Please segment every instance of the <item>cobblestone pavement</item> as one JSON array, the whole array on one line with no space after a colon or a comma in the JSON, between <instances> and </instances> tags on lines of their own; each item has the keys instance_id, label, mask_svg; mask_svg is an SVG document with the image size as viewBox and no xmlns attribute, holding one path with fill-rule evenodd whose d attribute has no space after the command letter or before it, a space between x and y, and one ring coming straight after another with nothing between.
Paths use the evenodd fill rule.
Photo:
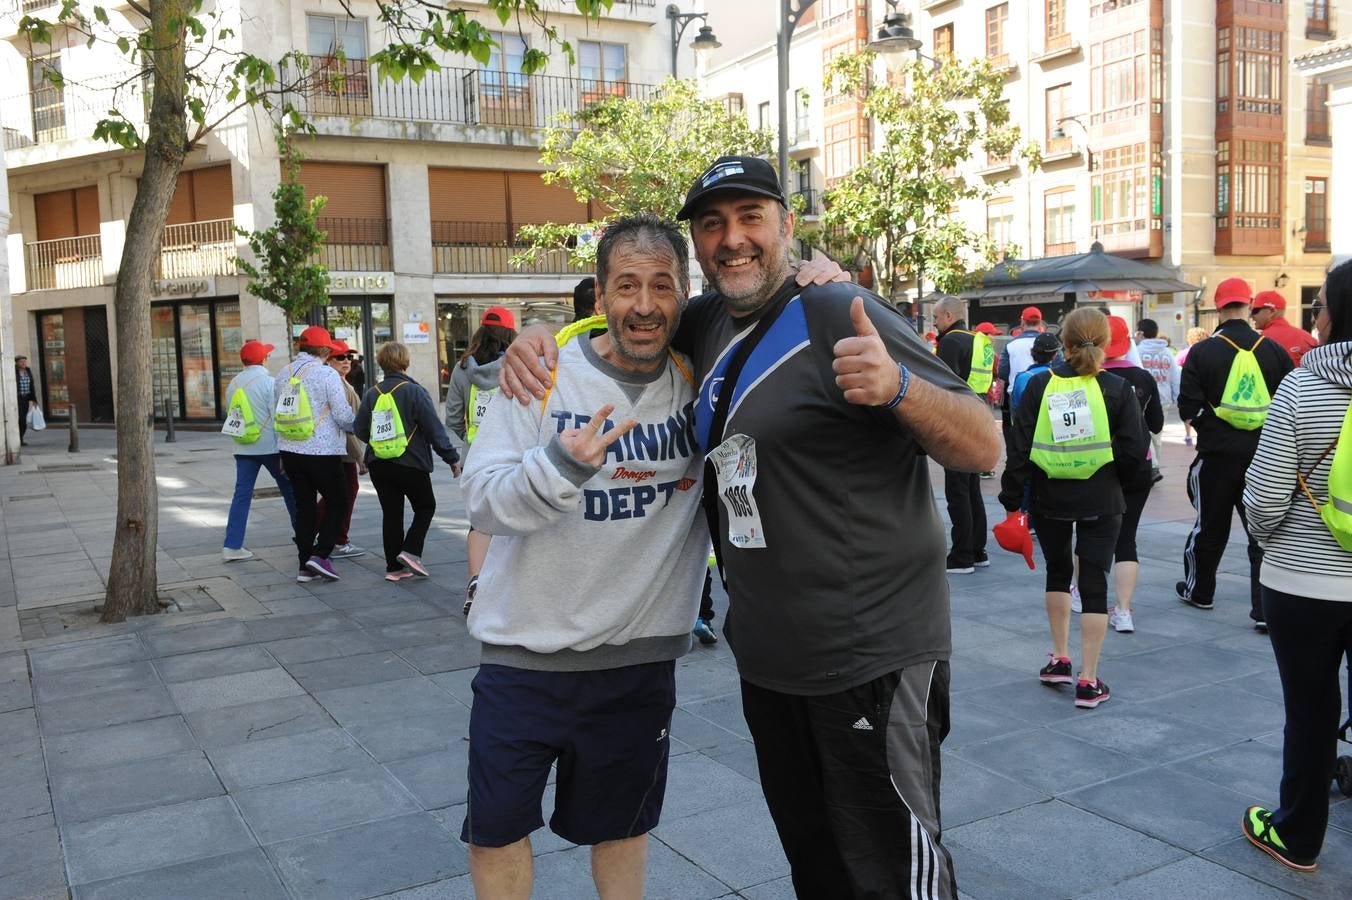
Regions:
<instances>
[{"instance_id":1,"label":"cobblestone pavement","mask_svg":"<svg viewBox=\"0 0 1352 900\"><path fill-rule=\"evenodd\" d=\"M465 574L464 515L458 488L444 471L435 477L440 506L425 554L432 579L388 585L375 554L340 563L341 583L298 585L280 499L257 500L247 537L257 559L224 565L218 556L234 475L228 447L218 435L181 433L176 444L157 444L161 511L158 565L170 612L118 626L99 626L91 611L109 564L116 487L112 434L85 429L82 454L66 454L64 431L36 434L22 464L0 472L0 877L0 897L187 898L199 896L469 898L465 849L457 839L465 801L466 735L477 649L459 614ZM1352 878L1352 803L1332 792L1331 826L1316 875L1289 874L1245 843L1237 825L1246 804L1274 802L1280 774L1281 695L1269 644L1247 625L1243 550L1231 544L1214 613L1182 608L1171 594L1191 513L1181 492L1190 451L1171 433L1165 479L1152 498L1141 533L1142 574L1135 635L1109 633L1102 670L1115 698L1096 712L1076 711L1069 694L1035 683L1048 646L1039 575L992 544L993 567L953 579L953 727L944 748L943 820L965 898L1177 898L1346 897ZM648 895L661 898L792 897L785 863L762 799L729 651L721 645L695 649L679 664L670 774L663 819L652 843ZM537 897L591 897L588 854L542 830L535 835ZM378 506L364 482L351 539L365 547L378 545ZM997 518L993 481L985 483L992 522Z\"/></svg>"}]
</instances>

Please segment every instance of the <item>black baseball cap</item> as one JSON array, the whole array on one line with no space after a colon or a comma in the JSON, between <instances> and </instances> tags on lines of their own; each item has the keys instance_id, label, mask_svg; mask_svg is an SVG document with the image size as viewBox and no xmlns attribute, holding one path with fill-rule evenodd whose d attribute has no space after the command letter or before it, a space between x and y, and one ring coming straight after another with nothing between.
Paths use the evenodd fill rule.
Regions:
<instances>
[{"instance_id":1,"label":"black baseball cap","mask_svg":"<svg viewBox=\"0 0 1352 900\"><path fill-rule=\"evenodd\" d=\"M721 191L736 191L764 196L774 199L787 209L788 204L774 169L765 159L749 156L724 156L719 158L698 177L688 192L685 203L677 215L677 220L688 220L706 197Z\"/></svg>"},{"instance_id":2,"label":"black baseball cap","mask_svg":"<svg viewBox=\"0 0 1352 900\"><path fill-rule=\"evenodd\" d=\"M1032 348L1033 352L1048 353L1056 353L1060 348L1060 340L1056 335L1049 333L1040 333L1034 340Z\"/></svg>"}]
</instances>

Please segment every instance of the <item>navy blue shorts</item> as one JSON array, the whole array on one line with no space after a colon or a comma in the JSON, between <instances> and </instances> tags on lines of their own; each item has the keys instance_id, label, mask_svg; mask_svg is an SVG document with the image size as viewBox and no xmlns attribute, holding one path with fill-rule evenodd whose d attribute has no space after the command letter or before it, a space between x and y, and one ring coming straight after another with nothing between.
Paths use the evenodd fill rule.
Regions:
<instances>
[{"instance_id":1,"label":"navy blue shorts","mask_svg":"<svg viewBox=\"0 0 1352 900\"><path fill-rule=\"evenodd\" d=\"M502 847L516 842L543 826L542 800L552 766L557 763L555 810L549 822L551 830L572 844L589 845L643 835L658 825L666 783L671 719L675 703L674 660L598 671L544 672L490 664L482 665L472 683L474 698L470 722L469 795L461 841L483 847Z\"/></svg>"}]
</instances>

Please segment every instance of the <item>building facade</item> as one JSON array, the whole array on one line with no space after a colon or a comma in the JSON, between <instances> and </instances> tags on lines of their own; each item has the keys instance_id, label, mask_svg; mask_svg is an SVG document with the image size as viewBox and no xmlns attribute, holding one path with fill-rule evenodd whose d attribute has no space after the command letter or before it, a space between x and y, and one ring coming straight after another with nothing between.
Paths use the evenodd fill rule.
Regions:
<instances>
[{"instance_id":1,"label":"building facade","mask_svg":"<svg viewBox=\"0 0 1352 900\"><path fill-rule=\"evenodd\" d=\"M582 275L558 252L523 269L510 264L521 224L588 221L594 213L563 187L540 180L539 143L556 116L608 96L647 96L671 70L673 53L665 1L624 0L598 22L577 16L571 3L547 3L549 21L577 50L572 64L557 50L541 75L520 72L526 49L546 46L542 31L528 20L503 26L483 3L467 3L500 44L486 64L452 56L420 83L382 79L367 58L388 41L371 2L220 0L221 24L236 30L235 45L271 60L298 49L309 57L309 77L288 99L314 123L316 135L297 139L307 197L327 197L319 225L329 234L321 258L330 270L330 302L311 316L364 355L370 381L377 347L389 339L409 343L414 378L444 388L485 308L502 304L516 311L518 322L569 322L573 287ZM120 363L152 366L158 414L209 422L222 418L223 389L239 368L238 347L253 337L287 348L283 313L251 296L234 263L249 248L235 229L265 228L272 220L272 194L282 175L268 115L251 109L234 114L188 155L164 231L151 305L153 358L127 362L116 358L113 288L139 172L139 157L90 138L94 123L113 106L139 126L145 116L145 87L112 47L94 46L58 28L51 47L32 48L16 28L22 14L56 18L57 0L0 0L0 71L17 90L0 104L13 215L6 244L14 313L14 350L30 355L48 416L59 421L74 411L82 422L114 420L114 376ZM113 25L131 34L141 25L129 6L112 4ZM679 48L680 74L692 74L692 53ZM54 87L46 71L60 71L63 85Z\"/></svg>"}]
</instances>

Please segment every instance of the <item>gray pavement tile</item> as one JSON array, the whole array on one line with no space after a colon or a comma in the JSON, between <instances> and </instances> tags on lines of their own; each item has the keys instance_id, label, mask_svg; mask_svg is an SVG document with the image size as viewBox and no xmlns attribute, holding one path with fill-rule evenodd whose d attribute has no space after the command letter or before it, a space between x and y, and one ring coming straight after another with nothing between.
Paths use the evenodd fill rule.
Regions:
<instances>
[{"instance_id":1,"label":"gray pavement tile","mask_svg":"<svg viewBox=\"0 0 1352 900\"><path fill-rule=\"evenodd\" d=\"M727 768L760 785L760 776L755 748L749 740L736 746L717 748L702 753ZM672 758L696 752L675 738L671 738L672 747L671 752Z\"/></svg>"},{"instance_id":2,"label":"gray pavement tile","mask_svg":"<svg viewBox=\"0 0 1352 900\"><path fill-rule=\"evenodd\" d=\"M153 667L145 660L107 666L51 673L39 676L35 681L34 693L38 703L43 704L75 697L84 697L116 690L130 690L158 686L160 681Z\"/></svg>"},{"instance_id":3,"label":"gray pavement tile","mask_svg":"<svg viewBox=\"0 0 1352 900\"><path fill-rule=\"evenodd\" d=\"M27 655L23 652L0 653L0 682L19 680L27 681L29 677Z\"/></svg>"},{"instance_id":4,"label":"gray pavement tile","mask_svg":"<svg viewBox=\"0 0 1352 900\"><path fill-rule=\"evenodd\" d=\"M1286 868L1252 845L1240 834L1240 823L1244 809L1234 810L1230 820L1237 838L1202 852L1205 858L1270 886L1275 887L1307 900L1347 900L1348 885L1352 883L1352 834L1335 829L1328 830L1318 862L1318 870L1313 873L1301 873Z\"/></svg>"},{"instance_id":5,"label":"gray pavement tile","mask_svg":"<svg viewBox=\"0 0 1352 900\"><path fill-rule=\"evenodd\" d=\"M156 685L147 687L113 691L92 696L71 698L46 704L39 708L41 728L45 737L176 714L177 710L164 687Z\"/></svg>"},{"instance_id":6,"label":"gray pavement tile","mask_svg":"<svg viewBox=\"0 0 1352 900\"><path fill-rule=\"evenodd\" d=\"M147 655L137 635L129 634L113 637L93 639L29 652L34 677L75 669L105 666L142 659Z\"/></svg>"},{"instance_id":7,"label":"gray pavement tile","mask_svg":"<svg viewBox=\"0 0 1352 900\"><path fill-rule=\"evenodd\" d=\"M750 731L743 716L740 690L738 692L708 699L682 703L681 707L686 711L709 721L746 740L751 740Z\"/></svg>"},{"instance_id":8,"label":"gray pavement tile","mask_svg":"<svg viewBox=\"0 0 1352 900\"><path fill-rule=\"evenodd\" d=\"M1234 687L1220 684L1212 684L1188 689L1153 700L1142 701L1138 706L1149 714L1158 713L1175 716L1206 727L1251 736L1269 733L1283 728L1285 715L1283 706Z\"/></svg>"},{"instance_id":9,"label":"gray pavement tile","mask_svg":"<svg viewBox=\"0 0 1352 900\"><path fill-rule=\"evenodd\" d=\"M267 848L291 894L300 900L344 900L371 897L442 880L468 872L466 851L428 814L422 813L323 833Z\"/></svg>"},{"instance_id":10,"label":"gray pavement tile","mask_svg":"<svg viewBox=\"0 0 1352 900\"><path fill-rule=\"evenodd\" d=\"M12 765L0 767L0 819L15 820L52 813L51 798L46 780L42 777L40 765L35 770L28 762L18 766Z\"/></svg>"},{"instance_id":11,"label":"gray pavement tile","mask_svg":"<svg viewBox=\"0 0 1352 900\"><path fill-rule=\"evenodd\" d=\"M954 851L957 882L975 897L1023 896L1070 897L1142 873L1184 857L1184 851L1062 803L1054 801L1026 807L946 831L945 840ZM1007 894L992 893L978 884L967 883L964 866L987 872L1008 883Z\"/></svg>"},{"instance_id":12,"label":"gray pavement tile","mask_svg":"<svg viewBox=\"0 0 1352 900\"><path fill-rule=\"evenodd\" d=\"M24 870L53 865L60 869L63 863L58 831L52 815L40 815L20 819L14 822L0 823L0 876L13 874Z\"/></svg>"},{"instance_id":13,"label":"gray pavement tile","mask_svg":"<svg viewBox=\"0 0 1352 900\"><path fill-rule=\"evenodd\" d=\"M35 709L31 708L25 708L0 713L0 752L15 746L21 746L37 742L39 738Z\"/></svg>"},{"instance_id":14,"label":"gray pavement tile","mask_svg":"<svg viewBox=\"0 0 1352 900\"><path fill-rule=\"evenodd\" d=\"M458 702L426 678L420 677L319 692L314 696L339 723L345 726L368 723L410 716L452 715Z\"/></svg>"},{"instance_id":15,"label":"gray pavement tile","mask_svg":"<svg viewBox=\"0 0 1352 900\"><path fill-rule=\"evenodd\" d=\"M288 896L263 850L255 848L221 856L187 862L77 887L74 892L75 900L204 900L287 900Z\"/></svg>"},{"instance_id":16,"label":"gray pavement tile","mask_svg":"<svg viewBox=\"0 0 1352 900\"><path fill-rule=\"evenodd\" d=\"M959 889L959 897L974 900L1046 900L1050 897L1066 897L1071 895L1055 893L1044 881L1040 872L1017 874L1005 866L1005 861L964 845L949 833L944 833L944 844L951 854L953 867Z\"/></svg>"},{"instance_id":17,"label":"gray pavement tile","mask_svg":"<svg viewBox=\"0 0 1352 900\"><path fill-rule=\"evenodd\" d=\"M46 762L52 772L117 765L123 763L173 754L181 751L195 749L196 743L182 716L175 715L51 737L45 741Z\"/></svg>"},{"instance_id":18,"label":"gray pavement tile","mask_svg":"<svg viewBox=\"0 0 1352 900\"><path fill-rule=\"evenodd\" d=\"M945 750L954 750L1025 731L1031 728L1032 724L1011 714L995 711L972 703L965 694L961 699L953 698L950 711L950 730L942 745ZM1033 684L1031 688L1047 690L1039 684ZM1024 684L1029 683L1025 675Z\"/></svg>"},{"instance_id":19,"label":"gray pavement tile","mask_svg":"<svg viewBox=\"0 0 1352 900\"><path fill-rule=\"evenodd\" d=\"M1246 900L1288 900L1292 895L1260 883L1234 871L1196 857L1191 857L1155 870L1100 889L1084 896L1084 900L1183 900L1231 900L1242 897Z\"/></svg>"},{"instance_id":20,"label":"gray pavement tile","mask_svg":"<svg viewBox=\"0 0 1352 900\"><path fill-rule=\"evenodd\" d=\"M26 677L23 679L0 682L0 712L5 712L32 707L34 702L32 688Z\"/></svg>"},{"instance_id":21,"label":"gray pavement tile","mask_svg":"<svg viewBox=\"0 0 1352 900\"><path fill-rule=\"evenodd\" d=\"M1134 701L1156 698L1172 692L1180 684L1204 684L1251 673L1263 668L1263 664L1252 656L1203 644L1191 644L1182 649L1172 648L1137 653L1126 659L1116 660L1101 673L1120 698ZM1160 677L1166 671L1170 677Z\"/></svg>"},{"instance_id":22,"label":"gray pavement tile","mask_svg":"<svg viewBox=\"0 0 1352 900\"><path fill-rule=\"evenodd\" d=\"M1281 681L1270 672L1265 671L1223 681L1225 685L1239 688L1265 698L1273 702L1284 704Z\"/></svg>"},{"instance_id":23,"label":"gray pavement tile","mask_svg":"<svg viewBox=\"0 0 1352 900\"><path fill-rule=\"evenodd\" d=\"M727 895L727 886L709 875L698 866L658 840L650 840L644 889L644 896L674 900L709 900ZM571 849L540 856L535 859L535 873L533 897L539 900L573 900L595 894L590 862L590 848L576 847Z\"/></svg>"},{"instance_id":24,"label":"gray pavement tile","mask_svg":"<svg viewBox=\"0 0 1352 900\"><path fill-rule=\"evenodd\" d=\"M1170 768L1250 796L1276 803L1282 772L1282 755L1280 741L1276 746L1257 741L1247 741L1207 752L1173 764Z\"/></svg>"},{"instance_id":25,"label":"gray pavement tile","mask_svg":"<svg viewBox=\"0 0 1352 900\"><path fill-rule=\"evenodd\" d=\"M403 718L348 726L346 730L378 761L385 762L449 750L468 739L470 710L458 705L446 713L433 716Z\"/></svg>"},{"instance_id":26,"label":"gray pavement tile","mask_svg":"<svg viewBox=\"0 0 1352 900\"><path fill-rule=\"evenodd\" d=\"M352 623L345 615L331 611L317 614L259 618L248 620L244 623L250 636L250 641L268 642L303 636L310 636L341 631L351 628Z\"/></svg>"},{"instance_id":27,"label":"gray pavement tile","mask_svg":"<svg viewBox=\"0 0 1352 900\"><path fill-rule=\"evenodd\" d=\"M739 774L730 768L700 753L688 753L669 760L666 790L661 819L666 822L708 811L722 806L758 800L762 795L759 784Z\"/></svg>"},{"instance_id":28,"label":"gray pavement tile","mask_svg":"<svg viewBox=\"0 0 1352 900\"><path fill-rule=\"evenodd\" d=\"M459 622L446 614L439 618L423 621L409 622L375 627L367 631L374 639L382 643L383 649L392 649L444 643L456 641L471 641L466 632L462 617Z\"/></svg>"},{"instance_id":29,"label":"gray pavement tile","mask_svg":"<svg viewBox=\"0 0 1352 900\"><path fill-rule=\"evenodd\" d=\"M698 860L701 868L721 881L736 889L762 883L790 873L772 821L763 799L724 806L714 810L670 821L663 821L652 834L687 859Z\"/></svg>"},{"instance_id":30,"label":"gray pavement tile","mask_svg":"<svg viewBox=\"0 0 1352 900\"><path fill-rule=\"evenodd\" d=\"M68 900L69 894L64 869L60 863L40 865L0 876L0 896L28 900Z\"/></svg>"},{"instance_id":31,"label":"gray pavement tile","mask_svg":"<svg viewBox=\"0 0 1352 900\"><path fill-rule=\"evenodd\" d=\"M208 749L333 727L333 719L309 696L294 696L213 710L205 710L188 715L187 720L201 747Z\"/></svg>"},{"instance_id":32,"label":"gray pavement tile","mask_svg":"<svg viewBox=\"0 0 1352 900\"><path fill-rule=\"evenodd\" d=\"M189 714L203 710L236 706L246 703L304 694L305 690L282 668L271 668L172 684L167 687L170 694L183 712Z\"/></svg>"},{"instance_id":33,"label":"gray pavement tile","mask_svg":"<svg viewBox=\"0 0 1352 900\"><path fill-rule=\"evenodd\" d=\"M472 877L468 874L411 888L384 895L383 900L475 900L475 896Z\"/></svg>"},{"instance_id":34,"label":"gray pavement tile","mask_svg":"<svg viewBox=\"0 0 1352 900\"><path fill-rule=\"evenodd\" d=\"M203 753L196 749L168 755L93 768L52 772L50 783L56 816L64 828L77 822L166 805L218 796L225 792Z\"/></svg>"},{"instance_id":35,"label":"gray pavement tile","mask_svg":"<svg viewBox=\"0 0 1352 900\"><path fill-rule=\"evenodd\" d=\"M1026 725L1045 725L1071 721L1085 713L1074 706L1074 686L1047 686L1032 678L1026 676L1018 681L994 686L964 699L969 704L1018 719ZM1110 671L1104 671L1104 679L1116 689Z\"/></svg>"},{"instance_id":36,"label":"gray pavement tile","mask_svg":"<svg viewBox=\"0 0 1352 900\"><path fill-rule=\"evenodd\" d=\"M143 634L143 639L148 649L148 655L152 657L165 657L250 643L254 640L242 622L225 619L199 624L169 628L159 631L148 631Z\"/></svg>"},{"instance_id":37,"label":"gray pavement tile","mask_svg":"<svg viewBox=\"0 0 1352 900\"><path fill-rule=\"evenodd\" d=\"M477 670L480 661L481 649L480 644L467 634L452 641L398 649L399 655L425 675L448 672L465 669Z\"/></svg>"},{"instance_id":38,"label":"gray pavement tile","mask_svg":"<svg viewBox=\"0 0 1352 900\"><path fill-rule=\"evenodd\" d=\"M321 600L308 593L304 596L294 596L263 601L263 604L273 616L284 617L332 612L333 608L328 606ZM295 585L296 588L304 589L303 585ZM250 592L259 590L254 587Z\"/></svg>"},{"instance_id":39,"label":"gray pavement tile","mask_svg":"<svg viewBox=\"0 0 1352 900\"><path fill-rule=\"evenodd\" d=\"M388 602L375 603L347 611L348 617L365 627L371 627L426 620L446 616L448 611L423 601L404 599L395 599Z\"/></svg>"},{"instance_id":40,"label":"gray pavement tile","mask_svg":"<svg viewBox=\"0 0 1352 900\"><path fill-rule=\"evenodd\" d=\"M1026 805L1043 802L1050 799L1048 795L992 772L948 752L941 759L941 821L944 828L949 829L975 821L1008 812Z\"/></svg>"},{"instance_id":41,"label":"gray pavement tile","mask_svg":"<svg viewBox=\"0 0 1352 900\"><path fill-rule=\"evenodd\" d=\"M744 889L733 895L750 900L796 900L796 894L790 877L783 877Z\"/></svg>"},{"instance_id":42,"label":"gray pavement tile","mask_svg":"<svg viewBox=\"0 0 1352 900\"><path fill-rule=\"evenodd\" d=\"M78 885L251 848L257 844L231 801L228 797L216 797L83 822L64 828L62 838L71 884Z\"/></svg>"},{"instance_id":43,"label":"gray pavement tile","mask_svg":"<svg viewBox=\"0 0 1352 900\"><path fill-rule=\"evenodd\" d=\"M386 763L385 767L425 809L433 809L467 802L469 742L461 741L451 744L446 750Z\"/></svg>"},{"instance_id":44,"label":"gray pavement tile","mask_svg":"<svg viewBox=\"0 0 1352 900\"><path fill-rule=\"evenodd\" d=\"M338 727L210 749L207 754L217 773L228 789L232 791L296 780L320 774L355 768L370 762L370 758L350 736Z\"/></svg>"},{"instance_id":45,"label":"gray pavement tile","mask_svg":"<svg viewBox=\"0 0 1352 900\"><path fill-rule=\"evenodd\" d=\"M478 670L477 661L473 666L442 672L431 676L430 680L443 690L447 692L466 707L472 706L473 699L472 682ZM408 651L402 651L401 656L408 658Z\"/></svg>"},{"instance_id":46,"label":"gray pavement tile","mask_svg":"<svg viewBox=\"0 0 1352 900\"><path fill-rule=\"evenodd\" d=\"M1134 756L1149 764L1160 764L1231 745L1239 741L1242 736L1197 725L1188 721L1155 712L1149 712L1131 705L1112 708L1108 716L1083 717L1073 721L1050 725L1053 731L1070 735L1096 745Z\"/></svg>"},{"instance_id":47,"label":"gray pavement tile","mask_svg":"<svg viewBox=\"0 0 1352 900\"><path fill-rule=\"evenodd\" d=\"M419 672L391 651L356 655L339 658L292 664L287 667L293 677L309 692L314 692L418 677Z\"/></svg>"},{"instance_id":48,"label":"gray pavement tile","mask_svg":"<svg viewBox=\"0 0 1352 900\"><path fill-rule=\"evenodd\" d=\"M679 703L684 707L696 701L729 694L738 694L740 690L740 678L735 667L710 658L694 655L688 655L676 661L676 695Z\"/></svg>"},{"instance_id":49,"label":"gray pavement tile","mask_svg":"<svg viewBox=\"0 0 1352 900\"><path fill-rule=\"evenodd\" d=\"M1054 795L1144 767L1143 763L1132 757L1067 736L1057 736L1043 728L964 747L958 751L958 755L987 769L1048 794Z\"/></svg>"},{"instance_id":50,"label":"gray pavement tile","mask_svg":"<svg viewBox=\"0 0 1352 900\"><path fill-rule=\"evenodd\" d=\"M1234 833L1228 821L1258 800L1183 773L1162 768L1134 773L1060 796L1063 801L1172 844L1195 852L1223 841Z\"/></svg>"},{"instance_id":51,"label":"gray pavement tile","mask_svg":"<svg viewBox=\"0 0 1352 900\"><path fill-rule=\"evenodd\" d=\"M672 724L670 730L670 734L695 749L707 753L731 749L745 742L742 737L704 718L678 707L673 711Z\"/></svg>"},{"instance_id":52,"label":"gray pavement tile","mask_svg":"<svg viewBox=\"0 0 1352 900\"><path fill-rule=\"evenodd\" d=\"M302 637L292 638L271 642L264 645L270 654L284 665L369 653L385 649L364 632L356 630L347 630Z\"/></svg>"},{"instance_id":53,"label":"gray pavement tile","mask_svg":"<svg viewBox=\"0 0 1352 900\"><path fill-rule=\"evenodd\" d=\"M322 774L299 780L247 789L233 795L243 816L259 839L265 845L369 821L394 817L417 811L417 804L390 774L378 766L369 763L352 769Z\"/></svg>"},{"instance_id":54,"label":"gray pavement tile","mask_svg":"<svg viewBox=\"0 0 1352 900\"><path fill-rule=\"evenodd\" d=\"M348 588L345 582L336 587L326 585L322 593L321 602L331 609L342 612L347 612L366 608L372 605L371 592L366 588ZM313 596L317 592L308 592Z\"/></svg>"},{"instance_id":55,"label":"gray pavement tile","mask_svg":"<svg viewBox=\"0 0 1352 900\"><path fill-rule=\"evenodd\" d=\"M155 660L153 664L164 682L171 684L271 668L275 668L278 664L263 647L256 645L246 645L191 653Z\"/></svg>"},{"instance_id":56,"label":"gray pavement tile","mask_svg":"<svg viewBox=\"0 0 1352 900\"><path fill-rule=\"evenodd\" d=\"M962 691L981 690L1008 683L1027 680L1026 673L1001 666L985 663L966 655L955 655L950 661L950 691L955 694Z\"/></svg>"}]
</instances>

